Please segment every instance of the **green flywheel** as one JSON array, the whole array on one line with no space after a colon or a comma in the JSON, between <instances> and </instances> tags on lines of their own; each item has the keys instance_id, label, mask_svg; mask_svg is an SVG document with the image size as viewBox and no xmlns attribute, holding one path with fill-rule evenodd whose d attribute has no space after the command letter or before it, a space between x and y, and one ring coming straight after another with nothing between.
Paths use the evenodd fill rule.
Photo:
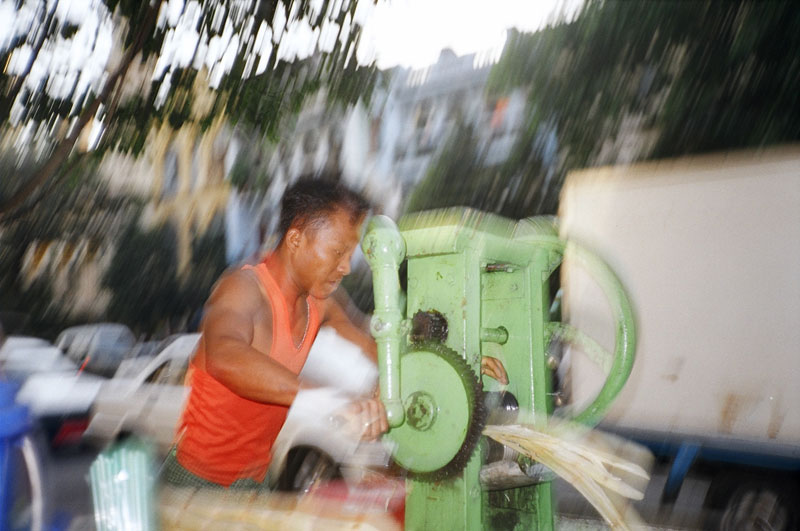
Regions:
<instances>
[{"instance_id":1,"label":"green flywheel","mask_svg":"<svg viewBox=\"0 0 800 531\"><path fill-rule=\"evenodd\" d=\"M387 437L397 445L394 454L395 462L412 473L416 479L435 481L457 474L463 469L470 457L480 436L484 420L482 392L475 374L461 357L453 350L437 342L414 344L400 359L401 396L405 412L405 423L389 431Z\"/></svg>"}]
</instances>

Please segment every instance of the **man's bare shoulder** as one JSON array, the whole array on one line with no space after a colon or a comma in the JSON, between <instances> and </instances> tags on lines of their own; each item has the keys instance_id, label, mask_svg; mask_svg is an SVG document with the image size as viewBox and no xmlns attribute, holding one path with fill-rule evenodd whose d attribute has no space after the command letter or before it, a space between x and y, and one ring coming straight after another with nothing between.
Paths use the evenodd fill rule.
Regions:
<instances>
[{"instance_id":1,"label":"man's bare shoulder","mask_svg":"<svg viewBox=\"0 0 800 531\"><path fill-rule=\"evenodd\" d=\"M269 303L265 300L260 282L256 274L250 269L241 269L226 273L218 280L206 305L206 313L202 325L204 348L202 357L197 364L219 379L231 382L235 380L226 380L231 375L226 372L235 354L253 348L261 354L269 355L271 342L272 316Z\"/></svg>"},{"instance_id":2,"label":"man's bare shoulder","mask_svg":"<svg viewBox=\"0 0 800 531\"><path fill-rule=\"evenodd\" d=\"M258 336L257 329L268 334L271 330L272 314L270 305L264 298L263 291L257 276L252 270L240 269L226 273L218 280L206 305L206 314L202 326L206 342L215 338L229 338L234 335L251 345L255 336Z\"/></svg>"},{"instance_id":3,"label":"man's bare shoulder","mask_svg":"<svg viewBox=\"0 0 800 531\"><path fill-rule=\"evenodd\" d=\"M234 309L238 311L247 310L259 310L268 305L264 298L264 292L255 273L251 270L237 269L226 273L219 279L214 288L208 301L209 306Z\"/></svg>"}]
</instances>

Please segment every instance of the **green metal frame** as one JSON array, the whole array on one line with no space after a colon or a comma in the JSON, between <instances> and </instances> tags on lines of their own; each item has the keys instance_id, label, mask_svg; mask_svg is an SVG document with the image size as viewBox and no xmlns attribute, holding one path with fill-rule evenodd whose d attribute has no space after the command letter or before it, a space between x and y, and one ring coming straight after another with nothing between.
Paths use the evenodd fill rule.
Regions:
<instances>
[{"instance_id":1,"label":"green metal frame","mask_svg":"<svg viewBox=\"0 0 800 531\"><path fill-rule=\"evenodd\" d=\"M500 357L510 377L507 389L516 396L521 409L532 412L540 423L552 412L551 386L552 376L547 361L547 346L554 335L567 342L577 343L608 371L608 377L597 397L576 419L591 426L600 420L624 384L632 368L635 340L633 316L628 298L616 276L600 259L577 245L560 240L553 218L532 218L516 222L498 216L467 209L449 209L416 214L402 219L398 227L388 218L379 215L370 221L362 246L373 271L376 310L370 326L378 344L381 396L386 406L391 429L402 425L406 419L402 404L400 360L409 332L408 316L435 309L447 318L449 331L445 346L457 352L477 374L482 356ZM474 452L461 476L432 484L409 479L406 509L406 527L412 529L553 529L553 499L549 481L531 487L485 492L480 485L481 452ZM549 280L567 252L598 281L614 311L617 329L615 351L612 355L575 328L549 320L550 297ZM404 258L408 259L407 303L400 289L398 269ZM484 390L500 390L499 383L484 376Z\"/></svg>"}]
</instances>

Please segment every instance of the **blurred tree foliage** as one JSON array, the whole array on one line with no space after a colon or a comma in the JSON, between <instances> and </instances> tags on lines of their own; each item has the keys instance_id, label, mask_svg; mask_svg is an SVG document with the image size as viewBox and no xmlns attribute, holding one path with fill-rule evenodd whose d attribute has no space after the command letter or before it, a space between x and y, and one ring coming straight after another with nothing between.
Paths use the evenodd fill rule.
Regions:
<instances>
[{"instance_id":1,"label":"blurred tree foliage","mask_svg":"<svg viewBox=\"0 0 800 531\"><path fill-rule=\"evenodd\" d=\"M440 154L428 170L425 178L417 185L408 199L406 209L411 212L434 208L463 205L474 205L482 200L485 193L487 174L483 167L484 156L478 145L474 129L471 125L459 120L454 131L447 140Z\"/></svg>"},{"instance_id":2,"label":"blurred tree foliage","mask_svg":"<svg viewBox=\"0 0 800 531\"><path fill-rule=\"evenodd\" d=\"M228 179L235 188L246 191L257 190L265 190L269 185L272 177L269 172L269 161L275 150L275 145L268 140L260 137L255 129L240 127L240 131L244 131L244 140L240 143L236 158L229 172Z\"/></svg>"},{"instance_id":3,"label":"blurred tree foliage","mask_svg":"<svg viewBox=\"0 0 800 531\"><path fill-rule=\"evenodd\" d=\"M185 330L195 315L200 311L214 283L225 268L224 237L218 232L210 231L195 241L193 247L193 267L196 273L188 275L183 282L177 275L176 236L172 226L167 224L143 231L135 222L130 224L118 240L114 256L103 280L104 285L112 291L112 297L107 313L108 319L126 324L138 334L163 336L178 330Z\"/></svg>"},{"instance_id":4,"label":"blurred tree foliage","mask_svg":"<svg viewBox=\"0 0 800 531\"><path fill-rule=\"evenodd\" d=\"M605 137L616 133L621 119L627 114L644 113L650 126L658 130L658 139L652 152L645 156L664 157L715 150L771 144L800 139L800 33L800 13L795 2L766 2L709 0L694 2L635 2L591 0L573 22L554 26L533 34L513 34L490 80L491 91L501 91L520 86L527 88L536 121L555 120L562 149L569 149L570 167L590 165Z\"/></svg>"},{"instance_id":5,"label":"blurred tree foliage","mask_svg":"<svg viewBox=\"0 0 800 531\"><path fill-rule=\"evenodd\" d=\"M196 318L200 315L203 306L207 300L215 283L226 268L225 243L224 226L220 223L215 223L211 229L192 241L192 271L183 281L181 285L182 300L186 314L190 321L188 324L190 328L195 328L199 323Z\"/></svg>"},{"instance_id":6,"label":"blurred tree foliage","mask_svg":"<svg viewBox=\"0 0 800 531\"><path fill-rule=\"evenodd\" d=\"M27 67L18 75L0 77L0 121L6 125L15 101L22 105L15 122L47 132L48 148L36 171L26 180L20 173L14 174L15 190L0 206L0 218L18 210L45 183L49 181L68 157L84 157L73 149L82 131L93 120L102 120L104 131L96 150L119 149L136 153L141 150L152 125L167 122L175 129L190 121L205 129L218 116L225 115L231 122L256 127L275 140L281 119L288 114L297 112L307 96L323 86L327 87L331 100L352 102L370 91L376 72L374 66L358 66L354 52L361 33L361 27L353 21L358 2L313 2L309 0L254 0L232 3L216 0L201 0L195 27L200 37L195 46L192 65L198 64L198 54L206 53L212 40L224 35L235 52L231 69L222 79L209 105L197 106L192 90L198 71L193 68L172 65L142 94L123 97L130 67L156 59L170 61L170 57L162 57L163 46L174 28L164 21L168 3L164 0L145 2L126 0L105 0L100 17L111 17L116 32L124 31L122 56L106 73L108 77L98 90L72 94L67 99L52 99L44 88L55 77L61 75L58 68L53 69L35 91L24 84L43 44L69 36L69 26L56 18L55 3L40 0L30 29L15 32L11 44L0 50L0 60L5 65L16 49L32 49ZM317 52L304 59L288 62L277 58L282 39L296 23L318 32L325 26L337 33L336 43L329 52ZM255 75L256 65L263 49L255 47L260 35L275 42L263 73ZM191 3L183 7L184 13L191 7Z\"/></svg>"},{"instance_id":7,"label":"blurred tree foliage","mask_svg":"<svg viewBox=\"0 0 800 531\"><path fill-rule=\"evenodd\" d=\"M236 165L233 185L245 188L264 188L268 183L265 157L252 153L280 137L280 124L299 110L306 97L323 88L331 105L353 102L370 94L377 74L375 67L358 65L354 52L362 30L353 20L359 2L251 0L231 3L219 0L192 2L105 0L91 8L100 22L113 24L114 49L104 71L104 82L79 94L76 82L67 98L54 98L47 89L51 83L65 83L59 64L36 64L47 51L75 36L77 29L56 1L30 0L15 3L10 42L0 42L0 61L7 65L13 54L27 58L27 67L0 78L0 132L17 134L22 130L34 132L22 149L23 157L4 156L0 186L0 290L0 308L28 315L31 332L42 334L73 322L57 308L48 274L25 288L20 277L24 255L35 241L90 241L98 245L116 242L112 264L103 281L113 294L108 317L126 323L138 332L159 335L194 324L213 283L225 267L225 241L221 224L194 239L189 274L177 276L172 228L165 226L143 231L137 224L142 205L138 199L111 197L93 175L98 164L108 149L140 155L153 128L166 124L174 130L189 124L196 135L221 119L247 132L251 154ZM180 4L182 17L199 5L192 27L199 34L189 66L179 66L166 45L177 26L166 13ZM299 60L277 59L287 36L300 25L317 37L323 28L334 29L335 43L329 51L306 50L312 54ZM224 42L232 64L215 87L209 88L204 60L211 44ZM93 121L101 121L104 129L97 145L87 153L75 146ZM25 84L35 67L46 72L39 84ZM168 64L159 77L149 78L159 61ZM256 64L271 50L262 73L256 74ZM98 30L86 49L102 45Z\"/></svg>"},{"instance_id":8,"label":"blurred tree foliage","mask_svg":"<svg viewBox=\"0 0 800 531\"><path fill-rule=\"evenodd\" d=\"M139 229L136 223L131 223L117 242L117 247L110 266L103 279L104 285L112 291L112 298L106 314L110 320L126 324L137 332L145 331L149 333L179 312L179 288L177 276L177 260L175 256L176 238L171 226L165 225L152 230L143 231Z\"/></svg>"},{"instance_id":9,"label":"blurred tree foliage","mask_svg":"<svg viewBox=\"0 0 800 531\"><path fill-rule=\"evenodd\" d=\"M631 160L658 158L727 149L753 147L800 140L800 9L791 1L708 0L648 2L588 0L574 20L556 24L532 34L512 32L498 64L492 69L487 88L490 97L501 97L516 89L524 90L528 99L527 122L508 159L498 168L465 167L465 161L477 156L466 145L450 144L409 203L411 210L458 203L517 217L556 212L562 178L571 169L615 162L614 144L628 135L641 135L642 144ZM472 181L484 183L484 194L456 190ZM547 152L552 143L557 146L557 156ZM492 188L493 176L505 186Z\"/></svg>"},{"instance_id":10,"label":"blurred tree foliage","mask_svg":"<svg viewBox=\"0 0 800 531\"><path fill-rule=\"evenodd\" d=\"M0 229L0 309L25 316L24 326L19 332L39 334L53 339L64 326L85 322L81 315L68 315L68 302L54 300L52 272L42 273L29 284L24 283L21 273L25 270L23 263L26 254L35 243L53 244L58 242L76 245L82 241L95 248L100 248L109 233L125 220L137 216L140 206L136 200L126 197L112 197L94 175L94 163L81 168L65 168L63 178L51 183L41 191L41 200L30 204L7 219ZM1 153L0 158L0 174L8 175L7 171L14 166L25 175L35 172L35 164L29 161L18 164L9 153ZM0 184L0 200L8 194L9 179L1 179Z\"/></svg>"},{"instance_id":11,"label":"blurred tree foliage","mask_svg":"<svg viewBox=\"0 0 800 531\"><path fill-rule=\"evenodd\" d=\"M66 298L55 297L53 282L60 261L51 259L44 267L48 269L27 284L21 275L25 256L36 243L54 245L66 242L76 246L83 241L100 252L112 241L116 242L110 266L103 279L103 285L111 291L111 301L105 318L125 323L140 335L161 336L188 326L203 306L213 284L225 268L225 249L224 228L220 219L212 223L210 229L192 241L191 270L183 278L178 278L174 231L169 224L146 231L137 227L142 206L139 200L126 196L112 196L93 174L94 165L81 168L73 168L65 178L52 183L40 201L31 204L17 216L7 219L0 232L0 309L25 317L20 331L53 339L67 326L93 321L93 317L72 313L70 306L72 292L67 291ZM0 155L0 172L15 163L9 155ZM0 199L5 191L6 180L0 180ZM36 171L32 164L23 164L28 172Z\"/></svg>"},{"instance_id":12,"label":"blurred tree foliage","mask_svg":"<svg viewBox=\"0 0 800 531\"><path fill-rule=\"evenodd\" d=\"M520 218L529 215L533 201L539 197L534 193L539 187L531 186L523 188L522 183L538 180L548 174L542 171L542 164L524 164L519 172L512 173L507 170L515 163L510 160L498 166L487 166L485 148L480 145L473 126L469 124L459 123L420 183L415 187L406 204L406 212L416 212L429 209L457 206L470 206L481 210L496 212L512 218ZM511 157L517 156L518 152L512 152Z\"/></svg>"}]
</instances>

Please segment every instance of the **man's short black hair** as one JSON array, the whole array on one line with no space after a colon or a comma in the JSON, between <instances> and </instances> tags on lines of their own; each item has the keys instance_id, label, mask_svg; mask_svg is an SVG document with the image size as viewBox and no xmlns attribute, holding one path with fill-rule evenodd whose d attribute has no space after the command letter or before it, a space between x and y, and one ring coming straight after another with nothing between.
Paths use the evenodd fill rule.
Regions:
<instances>
[{"instance_id":1,"label":"man's short black hair","mask_svg":"<svg viewBox=\"0 0 800 531\"><path fill-rule=\"evenodd\" d=\"M348 213L352 222L355 223L365 215L369 209L369 204L361 195L335 180L330 178L310 178L304 177L295 182L285 191L281 203L281 211L278 230L282 240L291 226L301 228L321 222L328 215L339 209Z\"/></svg>"}]
</instances>

